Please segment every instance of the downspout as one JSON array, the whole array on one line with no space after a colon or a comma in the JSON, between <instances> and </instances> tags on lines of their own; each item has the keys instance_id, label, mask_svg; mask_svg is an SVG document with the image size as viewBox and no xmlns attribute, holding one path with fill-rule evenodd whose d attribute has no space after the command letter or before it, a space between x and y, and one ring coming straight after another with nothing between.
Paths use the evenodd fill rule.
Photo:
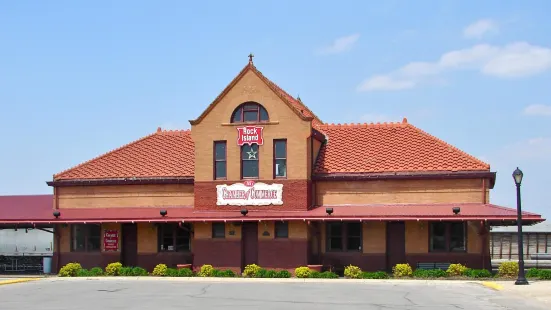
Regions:
<instances>
[{"instance_id":1,"label":"downspout","mask_svg":"<svg viewBox=\"0 0 551 310\"><path fill-rule=\"evenodd\" d=\"M313 172L315 168L314 155L313 153L314 149L313 141L314 139L313 134L310 139L310 156L311 154L310 163L311 170L310 171L310 175L311 187L310 185L311 191L311 200L310 209L314 207L316 204L315 184L313 180L312 179Z\"/></svg>"},{"instance_id":2,"label":"downspout","mask_svg":"<svg viewBox=\"0 0 551 310\"><path fill-rule=\"evenodd\" d=\"M482 179L482 203L485 204L486 204L487 197L486 190L486 179L484 179L486 178Z\"/></svg>"}]
</instances>

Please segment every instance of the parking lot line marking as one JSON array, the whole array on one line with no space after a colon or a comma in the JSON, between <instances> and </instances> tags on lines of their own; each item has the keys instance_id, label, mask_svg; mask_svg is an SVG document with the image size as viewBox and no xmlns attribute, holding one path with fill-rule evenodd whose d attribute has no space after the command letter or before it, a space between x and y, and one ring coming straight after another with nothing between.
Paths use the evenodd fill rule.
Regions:
<instances>
[{"instance_id":1,"label":"parking lot line marking","mask_svg":"<svg viewBox=\"0 0 551 310\"><path fill-rule=\"evenodd\" d=\"M41 278L19 278L21 279L16 279L6 280L0 281L0 285L4 285L11 284L27 282L39 280Z\"/></svg>"},{"instance_id":2,"label":"parking lot line marking","mask_svg":"<svg viewBox=\"0 0 551 310\"><path fill-rule=\"evenodd\" d=\"M490 282L486 281L481 284L485 286L491 288L495 290L502 290L503 288L503 286L495 282Z\"/></svg>"}]
</instances>

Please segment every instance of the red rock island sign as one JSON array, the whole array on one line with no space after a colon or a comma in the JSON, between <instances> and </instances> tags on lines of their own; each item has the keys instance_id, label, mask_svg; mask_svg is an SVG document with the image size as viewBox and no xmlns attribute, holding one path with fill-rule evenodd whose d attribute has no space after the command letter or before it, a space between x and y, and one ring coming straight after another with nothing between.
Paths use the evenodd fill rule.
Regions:
<instances>
[{"instance_id":1,"label":"red rock island sign","mask_svg":"<svg viewBox=\"0 0 551 310\"><path fill-rule=\"evenodd\" d=\"M238 134L237 143L240 146L246 144L250 145L254 143L259 145L263 145L263 127L255 126L246 126L242 127L237 127Z\"/></svg>"},{"instance_id":2,"label":"red rock island sign","mask_svg":"<svg viewBox=\"0 0 551 310\"><path fill-rule=\"evenodd\" d=\"M251 205L283 205L282 196L283 184L274 184L256 183L253 181L246 181L243 183L236 183L229 185L217 185L217 205L234 205L238 206Z\"/></svg>"}]
</instances>

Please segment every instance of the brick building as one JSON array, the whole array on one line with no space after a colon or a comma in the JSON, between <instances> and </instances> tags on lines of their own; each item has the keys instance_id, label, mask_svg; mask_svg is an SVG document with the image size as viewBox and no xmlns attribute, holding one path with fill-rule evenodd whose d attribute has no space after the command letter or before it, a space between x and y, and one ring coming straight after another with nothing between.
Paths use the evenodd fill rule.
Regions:
<instances>
[{"instance_id":1,"label":"brick building","mask_svg":"<svg viewBox=\"0 0 551 310\"><path fill-rule=\"evenodd\" d=\"M462 263L474 268L490 268L488 226L513 224L516 219L516 210L490 204L489 194L495 183L495 172L490 172L490 166L408 123L406 119L398 123L372 124L324 124L299 98L295 99L258 71L251 60L237 76L191 125L191 130L167 131L160 128L154 133L58 174L48 183L53 189L52 211L46 215L16 220L39 225L55 225L55 262L58 267L74 260L88 268L118 261L130 266L141 266L151 270L158 262L172 265L190 263L197 267L207 264L239 271L247 264L256 263L263 267L291 269L306 265L332 266L338 269L351 263L367 270L388 270L397 263L408 262L415 267L419 262ZM525 224L542 221L541 215L524 212Z\"/></svg>"}]
</instances>

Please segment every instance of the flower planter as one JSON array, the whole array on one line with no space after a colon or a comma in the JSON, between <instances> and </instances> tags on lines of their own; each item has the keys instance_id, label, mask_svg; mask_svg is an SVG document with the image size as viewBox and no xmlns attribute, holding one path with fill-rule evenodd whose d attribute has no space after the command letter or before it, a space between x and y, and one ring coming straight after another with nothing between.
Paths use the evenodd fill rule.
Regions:
<instances>
[{"instance_id":1,"label":"flower planter","mask_svg":"<svg viewBox=\"0 0 551 310\"><path fill-rule=\"evenodd\" d=\"M307 265L308 268L313 271L321 272L322 270L323 265Z\"/></svg>"},{"instance_id":2,"label":"flower planter","mask_svg":"<svg viewBox=\"0 0 551 310\"><path fill-rule=\"evenodd\" d=\"M190 269L192 268L192 264L177 264L177 268L178 270L183 269Z\"/></svg>"}]
</instances>

